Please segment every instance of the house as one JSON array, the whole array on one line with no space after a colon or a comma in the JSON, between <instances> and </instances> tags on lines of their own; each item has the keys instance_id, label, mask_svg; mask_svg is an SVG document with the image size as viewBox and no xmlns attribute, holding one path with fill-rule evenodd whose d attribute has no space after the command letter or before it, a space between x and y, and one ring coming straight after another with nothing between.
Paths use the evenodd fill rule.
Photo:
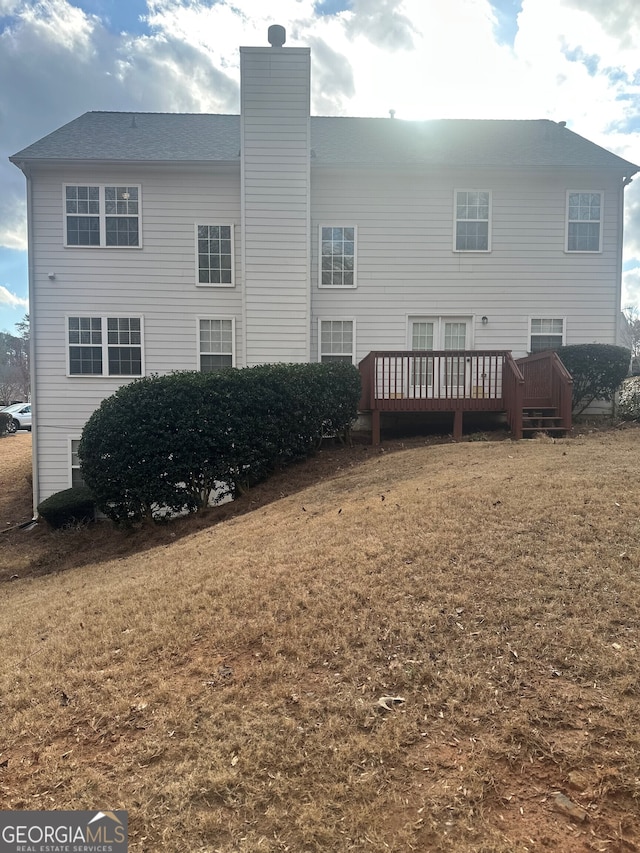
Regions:
<instances>
[{"instance_id":1,"label":"house","mask_svg":"<svg viewBox=\"0 0 640 853\"><path fill-rule=\"evenodd\" d=\"M413 122L390 118L310 117L310 49L283 47L283 31L270 28L272 46L241 48L241 115L89 112L10 157L27 177L30 289L35 403L34 482L35 503L79 480L77 448L83 425L102 400L133 377L189 369L213 370L229 365L337 360L363 364L363 408L370 410L379 436L380 412L430 409L452 413L459 434L464 410L505 410L517 436L523 433L523 383L566 383L547 351L563 343L618 342L624 189L639 168L570 131L563 122L448 120ZM528 400L543 407L546 390Z\"/></svg>"}]
</instances>

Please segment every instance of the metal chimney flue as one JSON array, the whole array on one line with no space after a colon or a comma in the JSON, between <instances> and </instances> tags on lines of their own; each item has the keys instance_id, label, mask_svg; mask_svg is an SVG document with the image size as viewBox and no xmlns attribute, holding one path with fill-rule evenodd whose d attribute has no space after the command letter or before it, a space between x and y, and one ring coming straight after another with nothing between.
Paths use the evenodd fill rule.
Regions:
<instances>
[{"instance_id":1,"label":"metal chimney flue","mask_svg":"<svg viewBox=\"0 0 640 853\"><path fill-rule=\"evenodd\" d=\"M268 41L272 47L283 47L286 41L286 31L284 27L280 25L271 25L268 30Z\"/></svg>"}]
</instances>

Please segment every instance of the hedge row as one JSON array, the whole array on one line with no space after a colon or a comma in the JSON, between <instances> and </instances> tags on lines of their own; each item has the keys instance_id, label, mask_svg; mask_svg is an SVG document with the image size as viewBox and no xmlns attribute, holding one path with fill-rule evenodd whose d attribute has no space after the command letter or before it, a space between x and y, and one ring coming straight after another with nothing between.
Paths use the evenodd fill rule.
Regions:
<instances>
[{"instance_id":1,"label":"hedge row","mask_svg":"<svg viewBox=\"0 0 640 853\"><path fill-rule=\"evenodd\" d=\"M630 367L631 353L629 349L618 346L594 343L590 344L570 345L559 348L557 354L573 378L572 407L575 414L579 415L593 402L597 400L611 401L628 373Z\"/></svg>"},{"instance_id":2,"label":"hedge row","mask_svg":"<svg viewBox=\"0 0 640 853\"><path fill-rule=\"evenodd\" d=\"M308 455L324 434L345 431L356 416L361 387L359 372L351 364L327 364L271 365L212 373L182 372L160 377L143 378L126 385L104 401L85 425L79 448L83 479L94 495L99 509L116 522L125 523L157 516L159 512L194 512L207 506L212 493L233 495L263 478L278 467Z\"/></svg>"}]
</instances>

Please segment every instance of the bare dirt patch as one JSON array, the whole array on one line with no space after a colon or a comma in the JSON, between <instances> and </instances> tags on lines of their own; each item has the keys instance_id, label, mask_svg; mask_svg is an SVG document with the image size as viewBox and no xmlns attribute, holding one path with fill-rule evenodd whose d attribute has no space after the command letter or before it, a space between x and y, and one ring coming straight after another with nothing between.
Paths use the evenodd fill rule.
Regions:
<instances>
[{"instance_id":1,"label":"bare dirt patch","mask_svg":"<svg viewBox=\"0 0 640 853\"><path fill-rule=\"evenodd\" d=\"M361 446L326 451L208 518L126 535L108 527L50 535L44 528L2 534L6 553L28 552L15 581L2 585L0 697L0 808L127 808L134 851L464 851L630 851L640 847L640 681L638 666L640 611L639 431L629 429L550 440L394 445L380 451ZM401 697L388 711L378 704L382 696Z\"/></svg>"}]
</instances>

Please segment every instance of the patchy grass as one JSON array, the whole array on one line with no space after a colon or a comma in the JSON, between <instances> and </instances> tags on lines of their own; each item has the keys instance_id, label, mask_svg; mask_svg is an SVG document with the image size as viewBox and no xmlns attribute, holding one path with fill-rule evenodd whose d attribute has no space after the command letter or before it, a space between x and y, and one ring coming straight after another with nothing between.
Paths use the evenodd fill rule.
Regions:
<instances>
[{"instance_id":1,"label":"patchy grass","mask_svg":"<svg viewBox=\"0 0 640 853\"><path fill-rule=\"evenodd\" d=\"M128 808L132 851L462 851L624 851L640 846L640 685L638 670L640 607L638 488L640 477L639 431L631 428L562 440L482 442L415 447L399 452L337 451L317 469L324 479L303 489L305 465L277 481L284 497L249 511L187 535L188 524L161 528L155 549L146 530L139 538L100 531L9 533L7 552L34 551L35 563L24 559L19 579L2 586L0 701L0 808ZM557 791L569 797L586 820L573 819L556 806ZM41 577L48 547L57 572ZM387 710L378 703L383 696L402 697ZM103 557L87 544L92 537L103 544Z\"/></svg>"}]
</instances>

